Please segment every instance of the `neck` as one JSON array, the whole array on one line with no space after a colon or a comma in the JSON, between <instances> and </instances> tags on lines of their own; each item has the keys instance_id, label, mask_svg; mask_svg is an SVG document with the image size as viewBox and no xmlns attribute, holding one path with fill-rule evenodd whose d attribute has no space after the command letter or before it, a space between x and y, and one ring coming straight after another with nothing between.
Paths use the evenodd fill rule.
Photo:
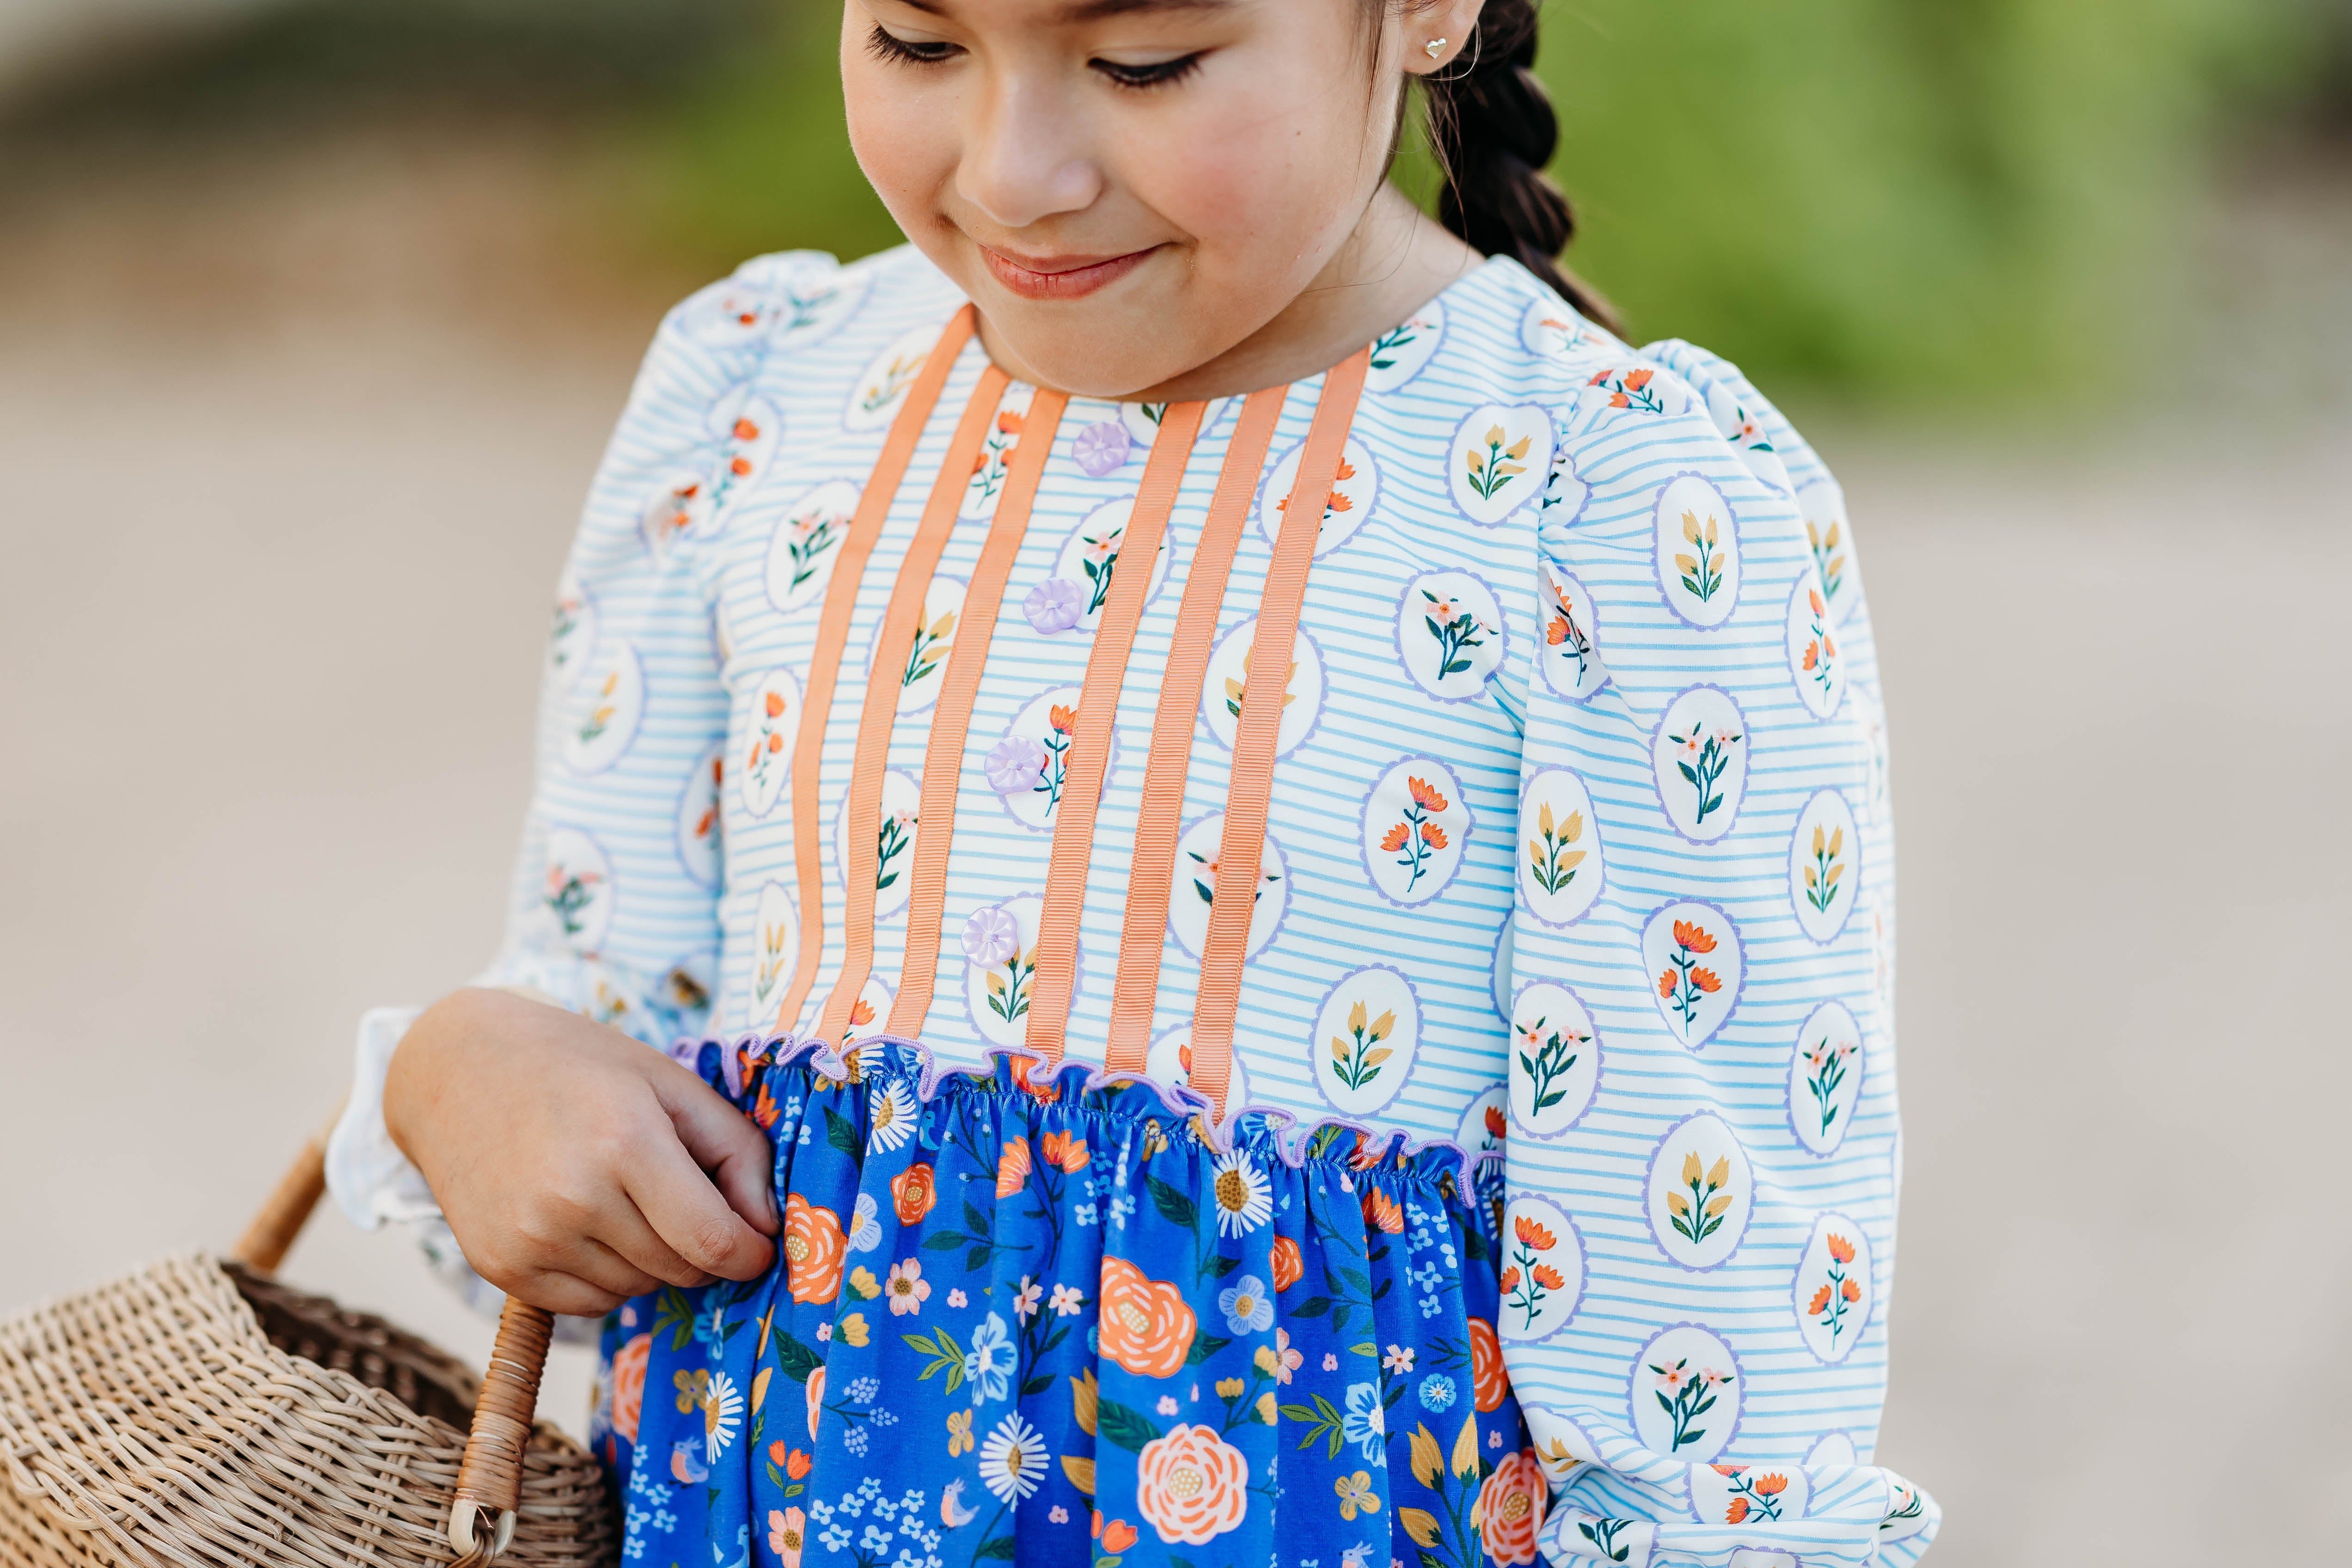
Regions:
<instances>
[{"instance_id":1,"label":"neck","mask_svg":"<svg viewBox=\"0 0 2352 1568\"><path fill-rule=\"evenodd\" d=\"M1128 395L1139 402L1179 402L1237 395L1297 381L1324 372L1408 317L1484 259L1477 252L1417 208L1402 193L1383 180L1356 226L1309 286L1254 333L1210 360L1165 381ZM993 358L1018 377L1034 380L1014 364L983 319L981 337Z\"/></svg>"}]
</instances>

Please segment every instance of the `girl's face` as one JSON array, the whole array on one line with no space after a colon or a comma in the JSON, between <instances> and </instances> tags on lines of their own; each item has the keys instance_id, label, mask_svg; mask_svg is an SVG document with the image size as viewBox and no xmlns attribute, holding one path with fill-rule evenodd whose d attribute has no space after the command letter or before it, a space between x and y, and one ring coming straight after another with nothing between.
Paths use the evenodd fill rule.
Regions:
<instances>
[{"instance_id":1,"label":"girl's face","mask_svg":"<svg viewBox=\"0 0 2352 1568\"><path fill-rule=\"evenodd\" d=\"M1117 396L1156 386L1213 360L1256 334L1327 272L1364 218L1382 179L1394 128L1399 69L1439 63L1406 45L1401 10L1354 0L846 0L841 53L849 132L863 169L909 239L979 304L994 354L1013 374L1073 393ZM1413 39L1477 8L1472 0L1418 16Z\"/></svg>"}]
</instances>

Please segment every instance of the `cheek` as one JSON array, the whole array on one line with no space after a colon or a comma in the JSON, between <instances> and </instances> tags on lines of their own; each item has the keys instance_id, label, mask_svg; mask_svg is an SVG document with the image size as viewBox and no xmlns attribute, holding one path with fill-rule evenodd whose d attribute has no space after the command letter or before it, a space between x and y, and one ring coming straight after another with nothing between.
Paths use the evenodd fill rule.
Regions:
<instances>
[{"instance_id":1,"label":"cheek","mask_svg":"<svg viewBox=\"0 0 2352 1568\"><path fill-rule=\"evenodd\" d=\"M1204 279L1276 287L1285 280L1300 283L1319 270L1333 247L1353 227L1370 187L1360 135L1345 135L1302 114L1285 122L1225 118L1197 125L1174 145L1160 139L1135 149L1130 186L1140 199L1188 235L1194 243L1196 272Z\"/></svg>"},{"instance_id":2,"label":"cheek","mask_svg":"<svg viewBox=\"0 0 2352 1568\"><path fill-rule=\"evenodd\" d=\"M844 59L845 114L852 147L863 173L901 227L914 236L936 205L938 195L954 170L954 137L940 133L940 127L953 123L940 107L925 101L933 96L909 87L907 72L887 69L861 56Z\"/></svg>"}]
</instances>

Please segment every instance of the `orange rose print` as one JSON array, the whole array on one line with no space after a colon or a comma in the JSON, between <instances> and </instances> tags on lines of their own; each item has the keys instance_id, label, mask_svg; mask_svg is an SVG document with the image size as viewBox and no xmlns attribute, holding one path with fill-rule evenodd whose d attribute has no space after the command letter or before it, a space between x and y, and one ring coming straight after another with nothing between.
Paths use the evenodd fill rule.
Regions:
<instances>
[{"instance_id":1,"label":"orange rose print","mask_svg":"<svg viewBox=\"0 0 2352 1568\"><path fill-rule=\"evenodd\" d=\"M1506 1456L1482 1485L1478 1508L1481 1532L1487 1555L1505 1568L1535 1563L1537 1555L1536 1539L1546 1514L1549 1492L1534 1449L1528 1448Z\"/></svg>"},{"instance_id":2,"label":"orange rose print","mask_svg":"<svg viewBox=\"0 0 2352 1568\"><path fill-rule=\"evenodd\" d=\"M1136 1500L1138 1508L1167 1543L1203 1544L1239 1525L1247 1512L1249 1468L1244 1456L1208 1426L1183 1426L1145 1445L1137 1459Z\"/></svg>"},{"instance_id":3,"label":"orange rose print","mask_svg":"<svg viewBox=\"0 0 2352 1568\"><path fill-rule=\"evenodd\" d=\"M614 1354L611 1366L612 1407L611 1421L614 1431L634 1444L637 1438L642 1407L643 1391L651 1345L651 1334L642 1332L629 1341Z\"/></svg>"},{"instance_id":4,"label":"orange rose print","mask_svg":"<svg viewBox=\"0 0 2352 1568\"><path fill-rule=\"evenodd\" d=\"M1130 1373L1141 1376L1168 1377L1176 1375L1185 1366L1197 1330L1196 1318L1175 1284L1151 1280L1124 1259L1106 1258L1101 1268L1099 1300L1099 1341L1101 1352Z\"/></svg>"},{"instance_id":5,"label":"orange rose print","mask_svg":"<svg viewBox=\"0 0 2352 1568\"><path fill-rule=\"evenodd\" d=\"M846 1238L833 1210L812 1205L796 1193L788 1196L782 1238L790 1297L797 1302L830 1303L839 1295Z\"/></svg>"},{"instance_id":6,"label":"orange rose print","mask_svg":"<svg viewBox=\"0 0 2352 1568\"><path fill-rule=\"evenodd\" d=\"M1277 1237L1272 1244L1271 1265L1275 1289L1278 1294L1290 1289L1303 1279L1303 1258L1298 1241L1287 1237Z\"/></svg>"},{"instance_id":7,"label":"orange rose print","mask_svg":"<svg viewBox=\"0 0 2352 1568\"><path fill-rule=\"evenodd\" d=\"M890 1190L896 1212L902 1224L911 1226L919 1224L930 1211L936 1201L934 1165L927 1162L913 1164L890 1181Z\"/></svg>"},{"instance_id":8,"label":"orange rose print","mask_svg":"<svg viewBox=\"0 0 2352 1568\"><path fill-rule=\"evenodd\" d=\"M1468 1321L1472 1359L1472 1378L1474 1405L1478 1413L1490 1413L1500 1407L1510 1388L1494 1323L1483 1317L1472 1316Z\"/></svg>"}]
</instances>

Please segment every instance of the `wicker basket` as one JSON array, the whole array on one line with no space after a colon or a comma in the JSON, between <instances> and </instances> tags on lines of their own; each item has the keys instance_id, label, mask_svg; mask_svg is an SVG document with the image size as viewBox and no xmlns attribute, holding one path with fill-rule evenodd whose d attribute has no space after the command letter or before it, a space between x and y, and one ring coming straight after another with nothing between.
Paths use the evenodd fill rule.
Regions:
<instances>
[{"instance_id":1,"label":"wicker basket","mask_svg":"<svg viewBox=\"0 0 2352 1568\"><path fill-rule=\"evenodd\" d=\"M98 1290L0 1321L0 1563L37 1568L260 1564L272 1568L411 1568L498 1560L531 1568L588 1568L618 1561L611 1506L595 1460L564 1435L530 1420L551 1323L545 1313L509 1301L486 1376L478 1382L457 1360L383 1321L278 1285L268 1278L323 1191L322 1141L313 1140L227 1263L199 1255L174 1259Z\"/></svg>"}]
</instances>

